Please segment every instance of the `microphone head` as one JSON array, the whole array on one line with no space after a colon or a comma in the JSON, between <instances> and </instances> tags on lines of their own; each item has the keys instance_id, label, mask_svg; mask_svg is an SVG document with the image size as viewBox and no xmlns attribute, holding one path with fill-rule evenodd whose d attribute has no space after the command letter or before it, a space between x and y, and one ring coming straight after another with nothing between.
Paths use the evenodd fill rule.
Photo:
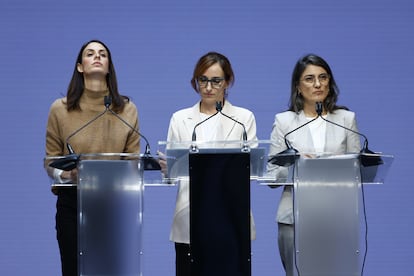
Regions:
<instances>
[{"instance_id":1,"label":"microphone head","mask_svg":"<svg viewBox=\"0 0 414 276\"><path fill-rule=\"evenodd\" d=\"M222 110L222 103L218 101L217 103L216 101L216 111L221 112Z\"/></svg>"},{"instance_id":2,"label":"microphone head","mask_svg":"<svg viewBox=\"0 0 414 276\"><path fill-rule=\"evenodd\" d=\"M162 170L161 169L161 167L159 163L156 158L153 157L149 154L143 154L142 156L141 154L141 159L143 162L145 172L146 171Z\"/></svg>"},{"instance_id":3,"label":"microphone head","mask_svg":"<svg viewBox=\"0 0 414 276\"><path fill-rule=\"evenodd\" d=\"M67 142L66 144L69 154L74 154L75 153L71 145Z\"/></svg>"},{"instance_id":4,"label":"microphone head","mask_svg":"<svg viewBox=\"0 0 414 276\"><path fill-rule=\"evenodd\" d=\"M56 160L50 163L49 166L55 168L67 171L73 170L73 169L77 168L78 163L80 156L76 154L69 154L62 158Z\"/></svg>"},{"instance_id":5,"label":"microphone head","mask_svg":"<svg viewBox=\"0 0 414 276\"><path fill-rule=\"evenodd\" d=\"M104 99L104 104L106 108L109 108L110 104L111 106L112 100L111 96L105 96Z\"/></svg>"},{"instance_id":6,"label":"microphone head","mask_svg":"<svg viewBox=\"0 0 414 276\"><path fill-rule=\"evenodd\" d=\"M145 155L151 155L150 145L147 143L146 142L145 151Z\"/></svg>"},{"instance_id":7,"label":"microphone head","mask_svg":"<svg viewBox=\"0 0 414 276\"><path fill-rule=\"evenodd\" d=\"M360 152L360 160L361 164L365 167L378 166L384 164L384 162L380 156L380 155L368 149L368 147L364 147Z\"/></svg>"},{"instance_id":8,"label":"microphone head","mask_svg":"<svg viewBox=\"0 0 414 276\"><path fill-rule=\"evenodd\" d=\"M319 117L320 115L321 117L323 110L323 106L322 102L316 102L315 107L316 111Z\"/></svg>"}]
</instances>

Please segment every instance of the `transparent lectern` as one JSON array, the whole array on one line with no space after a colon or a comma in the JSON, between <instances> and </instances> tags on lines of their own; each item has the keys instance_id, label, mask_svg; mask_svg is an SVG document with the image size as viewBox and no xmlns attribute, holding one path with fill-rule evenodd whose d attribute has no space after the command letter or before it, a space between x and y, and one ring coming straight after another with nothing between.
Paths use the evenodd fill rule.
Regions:
<instances>
[{"instance_id":1,"label":"transparent lectern","mask_svg":"<svg viewBox=\"0 0 414 276\"><path fill-rule=\"evenodd\" d=\"M165 149L160 150L165 153L167 164L166 181L173 183L183 181L189 181L190 219L190 246L192 263L190 269L192 275L200 276L209 275L234 275L247 276L251 275L251 241L250 180L258 178L264 171L267 159L266 150L260 145L259 141L227 141L193 142L159 142Z\"/></svg>"},{"instance_id":2,"label":"transparent lectern","mask_svg":"<svg viewBox=\"0 0 414 276\"><path fill-rule=\"evenodd\" d=\"M115 153L103 153L101 154L81 154L76 161L78 172L78 184L72 184L68 183L64 184L55 183L56 186L77 186L78 200L78 267L79 275L104 275L119 276L142 275L141 263L142 247L143 195L144 190L143 179L144 162L139 154ZM58 163L67 163L68 156L50 158ZM75 159L70 156L71 162Z\"/></svg>"},{"instance_id":3,"label":"transparent lectern","mask_svg":"<svg viewBox=\"0 0 414 276\"><path fill-rule=\"evenodd\" d=\"M288 156L277 156L281 159L291 158L293 162L289 168L288 177L274 183L280 185L293 185L293 205L295 236L294 253L295 251L294 261L297 275L306 276L354 276L361 275L364 258L364 249L361 240L361 233L364 227L363 210L364 206L363 184L382 184L393 159L393 156L377 154L340 154L322 153L318 154L312 153L299 153Z\"/></svg>"}]
</instances>

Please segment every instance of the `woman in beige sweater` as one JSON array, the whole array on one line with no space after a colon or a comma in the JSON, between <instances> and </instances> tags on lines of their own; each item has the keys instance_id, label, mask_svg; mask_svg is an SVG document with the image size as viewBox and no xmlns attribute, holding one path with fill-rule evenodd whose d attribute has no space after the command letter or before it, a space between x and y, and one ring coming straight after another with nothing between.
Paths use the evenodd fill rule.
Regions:
<instances>
[{"instance_id":1,"label":"woman in beige sweater","mask_svg":"<svg viewBox=\"0 0 414 276\"><path fill-rule=\"evenodd\" d=\"M68 142L76 153L95 153L112 152L139 153L140 143L138 132L139 128L137 108L126 96L119 95L116 76L109 49L105 44L97 40L93 40L84 44L80 50L76 62L72 78L69 84L66 97L58 99L51 105L48 120L46 134L46 156L59 156L68 154L67 142ZM62 275L77 275L77 194L76 187L66 187L52 190L57 196L56 228L62 267ZM46 166L47 173L58 183L65 183L69 182L76 183L77 179L77 170L64 171ZM114 111L136 130L134 131L109 112L98 118L86 127L82 127L105 111L104 96L111 97L110 109Z\"/></svg>"}]
</instances>

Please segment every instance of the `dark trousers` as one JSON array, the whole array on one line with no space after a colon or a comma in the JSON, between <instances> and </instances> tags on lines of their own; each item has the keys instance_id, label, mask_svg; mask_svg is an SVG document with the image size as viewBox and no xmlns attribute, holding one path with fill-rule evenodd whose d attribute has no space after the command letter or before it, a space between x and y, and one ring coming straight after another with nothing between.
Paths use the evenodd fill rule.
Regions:
<instances>
[{"instance_id":1,"label":"dark trousers","mask_svg":"<svg viewBox=\"0 0 414 276\"><path fill-rule=\"evenodd\" d=\"M58 192L58 198L56 206L57 207L56 220L56 229L61 261L62 276L78 276L78 265L77 258L78 252L77 229L77 194L76 189L64 188L64 190Z\"/></svg>"},{"instance_id":2,"label":"dark trousers","mask_svg":"<svg viewBox=\"0 0 414 276\"><path fill-rule=\"evenodd\" d=\"M176 276L190 276L190 268L191 262L190 249L190 245L188 244L179 243L175 243L176 259Z\"/></svg>"}]
</instances>

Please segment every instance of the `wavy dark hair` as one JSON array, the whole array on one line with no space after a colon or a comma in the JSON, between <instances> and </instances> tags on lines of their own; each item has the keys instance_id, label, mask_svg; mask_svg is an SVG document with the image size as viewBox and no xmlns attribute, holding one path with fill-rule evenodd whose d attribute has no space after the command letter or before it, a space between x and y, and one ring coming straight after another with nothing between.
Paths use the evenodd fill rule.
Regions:
<instances>
[{"instance_id":1,"label":"wavy dark hair","mask_svg":"<svg viewBox=\"0 0 414 276\"><path fill-rule=\"evenodd\" d=\"M77 110L81 110L79 102L82 94L84 90L84 81L83 74L77 70L77 64L82 62L82 56L83 52L87 46L91 43L98 43L102 45L106 50L108 54L108 73L106 76L106 81L109 92L112 99L112 108L115 112L119 112L123 110L125 103L129 101L129 97L120 95L118 88L117 80L115 71L114 66L112 60L111 54L108 47L100 40L91 40L82 45L77 57L71 80L68 87L66 96L67 100L67 110L70 111Z\"/></svg>"},{"instance_id":2,"label":"wavy dark hair","mask_svg":"<svg viewBox=\"0 0 414 276\"><path fill-rule=\"evenodd\" d=\"M321 57L314 54L307 54L299 59L296 64L292 73L290 102L288 110L293 112L298 113L303 109L304 105L304 100L303 96L299 93L298 88L301 77L307 66L310 65L318 66L324 68L330 77L329 80L329 92L326 98L323 103L324 109L331 113L338 109L344 109L348 110L348 108L344 106L339 106L336 104L338 99L339 93L339 89L334 78L332 71L330 67L326 61Z\"/></svg>"},{"instance_id":3,"label":"wavy dark hair","mask_svg":"<svg viewBox=\"0 0 414 276\"><path fill-rule=\"evenodd\" d=\"M197 80L208 68L217 63L220 65L224 73L224 78L229 88L233 85L235 81L234 73L230 62L228 58L220 53L214 52L209 52L202 56L198 61L194 69L193 76L191 80L191 84L194 90L198 93L199 91ZM224 95L227 96L227 91Z\"/></svg>"}]
</instances>

